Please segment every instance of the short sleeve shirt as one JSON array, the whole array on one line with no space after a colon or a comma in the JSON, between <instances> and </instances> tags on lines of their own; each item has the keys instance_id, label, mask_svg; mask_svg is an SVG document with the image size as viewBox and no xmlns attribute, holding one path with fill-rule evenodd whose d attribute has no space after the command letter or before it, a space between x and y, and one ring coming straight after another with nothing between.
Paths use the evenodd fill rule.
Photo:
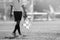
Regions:
<instances>
[{"instance_id":1,"label":"short sleeve shirt","mask_svg":"<svg viewBox=\"0 0 60 40\"><path fill-rule=\"evenodd\" d=\"M23 11L22 7L20 6L22 5L20 1L19 3L18 0L14 0L12 1L13 5L13 10L16 11Z\"/></svg>"}]
</instances>

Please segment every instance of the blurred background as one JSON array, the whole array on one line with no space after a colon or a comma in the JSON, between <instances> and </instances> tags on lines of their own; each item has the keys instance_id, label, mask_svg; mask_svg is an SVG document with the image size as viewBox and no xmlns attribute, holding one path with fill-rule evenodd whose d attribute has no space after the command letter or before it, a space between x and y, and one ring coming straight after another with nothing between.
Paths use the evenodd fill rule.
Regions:
<instances>
[{"instance_id":1,"label":"blurred background","mask_svg":"<svg viewBox=\"0 0 60 40\"><path fill-rule=\"evenodd\" d=\"M27 10L27 13L31 13L35 15L33 15L34 17L34 19L39 19L42 17L40 16L44 16L42 18L47 18L47 14L50 13L51 10L49 9L52 8L54 14L57 14L54 16L57 20L58 19L60 18L60 0L21 0L21 3L24 4ZM3 20L13 21L14 20L13 13L11 15L10 11L11 13L11 6L8 4L10 3L14 0L0 0L0 20L1 20L5 21ZM48 6L51 5L53 7ZM46 13L46 15L43 14ZM35 14L36 11L36 16ZM49 11L49 12L48 13L48 11Z\"/></svg>"},{"instance_id":2,"label":"blurred background","mask_svg":"<svg viewBox=\"0 0 60 40\"><path fill-rule=\"evenodd\" d=\"M59 12L60 12L60 0L34 0L34 11L43 12L44 9L49 10L49 5L53 5L52 6L54 10L54 11Z\"/></svg>"}]
</instances>

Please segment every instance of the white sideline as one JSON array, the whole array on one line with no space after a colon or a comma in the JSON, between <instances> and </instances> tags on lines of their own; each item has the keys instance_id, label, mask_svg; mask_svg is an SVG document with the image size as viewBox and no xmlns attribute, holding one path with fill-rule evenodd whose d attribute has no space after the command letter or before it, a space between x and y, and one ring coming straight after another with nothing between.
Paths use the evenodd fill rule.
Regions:
<instances>
[{"instance_id":1,"label":"white sideline","mask_svg":"<svg viewBox=\"0 0 60 40\"><path fill-rule=\"evenodd\" d=\"M0 21L0 24L5 23L16 23L13 21Z\"/></svg>"}]
</instances>

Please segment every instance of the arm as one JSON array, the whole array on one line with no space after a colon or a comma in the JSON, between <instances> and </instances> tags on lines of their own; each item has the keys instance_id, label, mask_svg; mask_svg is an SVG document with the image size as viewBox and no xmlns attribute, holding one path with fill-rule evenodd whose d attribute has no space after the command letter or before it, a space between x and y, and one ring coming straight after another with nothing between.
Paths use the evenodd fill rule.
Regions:
<instances>
[{"instance_id":1,"label":"arm","mask_svg":"<svg viewBox=\"0 0 60 40\"><path fill-rule=\"evenodd\" d=\"M22 6L23 10L23 14L24 20L27 18L27 14L26 9L23 4Z\"/></svg>"},{"instance_id":2,"label":"arm","mask_svg":"<svg viewBox=\"0 0 60 40\"><path fill-rule=\"evenodd\" d=\"M11 9L10 8L10 13L12 13L13 7L13 5L10 5Z\"/></svg>"},{"instance_id":3,"label":"arm","mask_svg":"<svg viewBox=\"0 0 60 40\"><path fill-rule=\"evenodd\" d=\"M24 5L22 5L23 11L25 14L26 12L26 7L25 9Z\"/></svg>"},{"instance_id":4,"label":"arm","mask_svg":"<svg viewBox=\"0 0 60 40\"><path fill-rule=\"evenodd\" d=\"M11 9L10 10L10 17L12 17L13 5L10 5Z\"/></svg>"}]
</instances>

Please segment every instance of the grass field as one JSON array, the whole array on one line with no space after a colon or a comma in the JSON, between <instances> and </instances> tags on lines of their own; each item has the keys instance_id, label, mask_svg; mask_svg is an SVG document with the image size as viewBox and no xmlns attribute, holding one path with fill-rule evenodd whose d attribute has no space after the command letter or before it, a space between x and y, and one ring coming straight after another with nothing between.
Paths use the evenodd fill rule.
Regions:
<instances>
[{"instance_id":1,"label":"grass field","mask_svg":"<svg viewBox=\"0 0 60 40\"><path fill-rule=\"evenodd\" d=\"M0 22L0 40L60 40L60 21L44 21L32 22L32 24L29 30L28 30L24 27L21 26L21 31L23 35L27 35L24 37L19 38L18 36L18 38L10 39L4 37L9 36L11 36L11 34L14 28L15 24L15 22L11 21L12 22L8 21L10 22L4 21L5 22L1 21Z\"/></svg>"}]
</instances>

